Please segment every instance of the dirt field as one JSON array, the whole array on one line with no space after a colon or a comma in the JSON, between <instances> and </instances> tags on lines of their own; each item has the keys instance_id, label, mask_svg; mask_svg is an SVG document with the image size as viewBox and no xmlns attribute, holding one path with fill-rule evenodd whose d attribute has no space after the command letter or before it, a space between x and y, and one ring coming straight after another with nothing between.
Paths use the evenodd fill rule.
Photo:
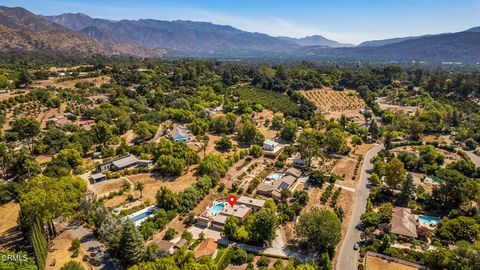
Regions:
<instances>
[{"instance_id":1,"label":"dirt field","mask_svg":"<svg viewBox=\"0 0 480 270\"><path fill-rule=\"evenodd\" d=\"M22 236L20 232L17 227L17 221L19 214L20 207L18 203L12 202L8 203L0 206L0 251L14 247L18 248L17 242L22 240Z\"/></svg>"},{"instance_id":2,"label":"dirt field","mask_svg":"<svg viewBox=\"0 0 480 270\"><path fill-rule=\"evenodd\" d=\"M342 234L342 239L339 243L336 248L336 255L339 252L343 238L348 227L349 223L354 202L354 193L343 188L337 201L337 207L341 207L344 211L344 216L342 222L341 228ZM331 198L324 204L320 202L320 198L328 184L325 184L323 188L311 188L308 190L309 198L309 202L301 212L304 213L315 207L322 209L326 209L333 210L330 206L330 202ZM285 232L285 234L287 241L294 239L293 226L285 226L281 229ZM339 188L335 187L332 194Z\"/></svg>"},{"instance_id":3,"label":"dirt field","mask_svg":"<svg viewBox=\"0 0 480 270\"><path fill-rule=\"evenodd\" d=\"M261 112L256 114L253 120L254 120L257 125L258 130L264 135L266 139L273 139L277 136L277 132L276 130L272 130L264 125L266 119L269 119L271 124L271 122L274 114L272 111L268 110L264 110Z\"/></svg>"},{"instance_id":4,"label":"dirt field","mask_svg":"<svg viewBox=\"0 0 480 270\"><path fill-rule=\"evenodd\" d=\"M128 181L127 179L123 178L118 178L116 179L110 179L90 185L90 187L98 197L108 196L109 193L120 190L122 188L124 181Z\"/></svg>"},{"instance_id":5,"label":"dirt field","mask_svg":"<svg viewBox=\"0 0 480 270\"><path fill-rule=\"evenodd\" d=\"M86 67L93 67L93 65L76 65L78 66L61 67L50 67L49 70L51 72L60 72L73 71L79 69L77 68Z\"/></svg>"},{"instance_id":6,"label":"dirt field","mask_svg":"<svg viewBox=\"0 0 480 270\"><path fill-rule=\"evenodd\" d=\"M444 162L442 166L440 167L444 168L449 164L459 160L463 159L461 156L455 153L449 152L442 149L436 148L435 149L436 151L441 154L444 158ZM414 153L418 155L419 154L418 147L406 146L402 146L404 147L398 147L391 150L393 152L397 153L401 152L405 152Z\"/></svg>"},{"instance_id":7,"label":"dirt field","mask_svg":"<svg viewBox=\"0 0 480 270\"><path fill-rule=\"evenodd\" d=\"M343 181L347 182L355 182L354 173L354 169L356 165L357 161L355 158L349 157L345 157L341 159L340 159L338 163L336 163L336 164L331 171L334 174L339 176L343 178Z\"/></svg>"},{"instance_id":8,"label":"dirt field","mask_svg":"<svg viewBox=\"0 0 480 270\"><path fill-rule=\"evenodd\" d=\"M208 135L209 139L205 152L207 154L213 154L220 155L224 158L226 158L231 155L232 155L233 152L220 152L215 149L216 143L218 141L222 139L222 136L217 135L209 133ZM229 137L233 145L236 145L233 134L229 136ZM198 150L200 151L199 154L202 158L203 156L203 152L200 147Z\"/></svg>"},{"instance_id":9,"label":"dirt field","mask_svg":"<svg viewBox=\"0 0 480 270\"><path fill-rule=\"evenodd\" d=\"M47 80L43 80L35 81L32 83L31 87L36 88L41 88L49 86L60 88L74 88L76 83L81 82L89 82L93 83L95 87L100 87L102 84L110 82L111 78L107 76L101 76L97 77L81 79L70 80L64 81L60 81L56 78L51 78Z\"/></svg>"},{"instance_id":10,"label":"dirt field","mask_svg":"<svg viewBox=\"0 0 480 270\"><path fill-rule=\"evenodd\" d=\"M168 178L155 174L147 173L131 175L123 177L133 182L130 192L124 194L120 196L116 196L109 200L105 201L105 207L117 207L126 202L128 194L133 194L137 198L140 196L139 191L134 191L134 183L141 181L144 185L143 196L140 200L143 202L149 200L150 204L155 202L155 196L160 187L164 186L177 193L192 185L196 178L193 175L195 166L192 166L188 172L176 178ZM122 177L114 184L108 185L99 189L106 194L119 189L123 183Z\"/></svg>"},{"instance_id":11,"label":"dirt field","mask_svg":"<svg viewBox=\"0 0 480 270\"><path fill-rule=\"evenodd\" d=\"M336 91L330 88L326 88L322 89L316 89L305 91L300 91L304 96L311 101L320 109L326 111L337 111L358 110L364 108L365 104L363 100L357 96L357 94L353 91L345 90L347 91Z\"/></svg>"},{"instance_id":12,"label":"dirt field","mask_svg":"<svg viewBox=\"0 0 480 270\"><path fill-rule=\"evenodd\" d=\"M29 92L22 90L13 90L8 93L0 94L0 101L6 100L10 98L11 97L19 96L20 95L24 95Z\"/></svg>"},{"instance_id":13,"label":"dirt field","mask_svg":"<svg viewBox=\"0 0 480 270\"><path fill-rule=\"evenodd\" d=\"M128 130L125 134L121 136L121 139L125 140L126 144L129 145L133 145L133 143L137 136L133 131L134 130Z\"/></svg>"},{"instance_id":14,"label":"dirt field","mask_svg":"<svg viewBox=\"0 0 480 270\"><path fill-rule=\"evenodd\" d=\"M355 146L352 150L352 155L357 156L365 156L365 154L375 145L373 144L360 144L362 145Z\"/></svg>"},{"instance_id":15,"label":"dirt field","mask_svg":"<svg viewBox=\"0 0 480 270\"><path fill-rule=\"evenodd\" d=\"M377 257L371 256L367 256L366 261L366 269L369 270L418 270L419 268L402 264L385 260Z\"/></svg>"},{"instance_id":16,"label":"dirt field","mask_svg":"<svg viewBox=\"0 0 480 270\"><path fill-rule=\"evenodd\" d=\"M442 144L450 144L452 143L452 139L451 141L450 136L446 135L437 136L433 135L429 135L425 136L422 136L421 141L424 142L438 142Z\"/></svg>"},{"instance_id":17,"label":"dirt field","mask_svg":"<svg viewBox=\"0 0 480 270\"><path fill-rule=\"evenodd\" d=\"M52 240L51 252L48 253L46 261L46 269L52 270L56 269L60 269L64 264L71 260L79 262L83 265L85 269L99 269L89 265L82 261L83 256L88 253L81 247L80 248L79 256L75 258L71 257L72 253L68 249L70 248L72 240L75 238L67 231L63 231L65 232L60 233L57 237Z\"/></svg>"},{"instance_id":18,"label":"dirt field","mask_svg":"<svg viewBox=\"0 0 480 270\"><path fill-rule=\"evenodd\" d=\"M420 108L413 106L406 106L398 105L390 103L387 99L387 97L376 98L376 103L379 105L382 110L389 110L398 112L402 112L408 115L415 115L415 112Z\"/></svg>"},{"instance_id":19,"label":"dirt field","mask_svg":"<svg viewBox=\"0 0 480 270\"><path fill-rule=\"evenodd\" d=\"M318 110L322 112L326 119L339 119L342 114L349 118L353 118L354 122L363 122L363 116L359 110L365 108L365 103L355 92L350 90L340 91L336 91L330 88L324 88L322 89L315 89L301 92L305 97L316 105Z\"/></svg>"},{"instance_id":20,"label":"dirt field","mask_svg":"<svg viewBox=\"0 0 480 270\"><path fill-rule=\"evenodd\" d=\"M35 117L37 121L41 122L41 127L42 129L46 127L46 123L49 119L58 115L66 109L66 104L62 103L59 109L53 108L48 108L43 106L40 108L27 111L23 111L20 113L15 112L15 109L10 110L6 115L7 122L6 120L3 126L3 130L7 130L10 129L10 122L20 117L26 117L30 116Z\"/></svg>"}]
</instances>

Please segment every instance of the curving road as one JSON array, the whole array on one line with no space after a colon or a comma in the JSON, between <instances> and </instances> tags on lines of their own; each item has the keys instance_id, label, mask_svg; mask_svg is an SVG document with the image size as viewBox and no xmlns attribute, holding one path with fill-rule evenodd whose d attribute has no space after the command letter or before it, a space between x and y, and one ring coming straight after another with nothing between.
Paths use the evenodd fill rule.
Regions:
<instances>
[{"instance_id":1,"label":"curving road","mask_svg":"<svg viewBox=\"0 0 480 270\"><path fill-rule=\"evenodd\" d=\"M476 166L476 167L480 167L480 157L476 155L476 154L472 152L474 151L464 151L471 160Z\"/></svg>"},{"instance_id":2,"label":"curving road","mask_svg":"<svg viewBox=\"0 0 480 270\"><path fill-rule=\"evenodd\" d=\"M357 263L358 251L353 250L353 245L360 240L360 231L355 228L360 222L360 217L364 212L366 208L366 205L369 194L369 189L366 187L369 175L368 171L374 168L370 162L373 157L376 156L379 151L385 147L382 145L376 145L366 153L362 166L359 180L360 182L356 190L355 197L355 201L351 216L349 225L343 242L338 256L336 268L338 270L357 270Z\"/></svg>"}]
</instances>

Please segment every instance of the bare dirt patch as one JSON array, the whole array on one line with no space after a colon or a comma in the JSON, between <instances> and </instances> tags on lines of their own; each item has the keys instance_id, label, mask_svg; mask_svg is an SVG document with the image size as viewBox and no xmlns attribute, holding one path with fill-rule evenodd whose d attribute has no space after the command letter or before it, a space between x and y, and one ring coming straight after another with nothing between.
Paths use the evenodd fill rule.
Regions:
<instances>
[{"instance_id":1,"label":"bare dirt patch","mask_svg":"<svg viewBox=\"0 0 480 270\"><path fill-rule=\"evenodd\" d=\"M68 231L64 231L55 238L52 241L51 251L48 253L46 261L46 269L59 269L66 263L72 260L79 262L83 265L85 269L99 269L88 264L82 261L83 256L88 254L81 246L80 248L79 257L71 258L72 252L68 250L70 248L72 240L76 238Z\"/></svg>"},{"instance_id":2,"label":"bare dirt patch","mask_svg":"<svg viewBox=\"0 0 480 270\"><path fill-rule=\"evenodd\" d=\"M125 134L121 136L121 139L125 140L125 143L128 145L133 145L133 143L137 136L133 131L134 130L128 130Z\"/></svg>"},{"instance_id":3,"label":"bare dirt patch","mask_svg":"<svg viewBox=\"0 0 480 270\"><path fill-rule=\"evenodd\" d=\"M319 111L328 119L339 119L342 114L349 118L353 118L354 122L363 122L363 116L359 111L365 107L365 103L353 90L336 91L330 88L325 88L321 89L315 89L301 92L306 98L314 103Z\"/></svg>"},{"instance_id":4,"label":"bare dirt patch","mask_svg":"<svg viewBox=\"0 0 480 270\"><path fill-rule=\"evenodd\" d=\"M19 212L20 208L19 204L14 202L10 202L0 206L0 251L9 249L13 247L18 248L20 247L19 241L20 243L23 239L21 231L17 228L17 220L19 216Z\"/></svg>"},{"instance_id":5,"label":"bare dirt patch","mask_svg":"<svg viewBox=\"0 0 480 270\"><path fill-rule=\"evenodd\" d=\"M9 202L0 206L0 217L1 215L0 224L0 234L2 234L7 231L17 226L17 219L19 215L19 213L20 207L18 203L13 202Z\"/></svg>"},{"instance_id":6,"label":"bare dirt patch","mask_svg":"<svg viewBox=\"0 0 480 270\"><path fill-rule=\"evenodd\" d=\"M382 110L390 110L396 112L400 112L404 113L408 115L415 115L415 113L419 108L420 107L402 105L400 104L395 104L390 101L389 101L387 97L376 98L376 103L379 105Z\"/></svg>"},{"instance_id":7,"label":"bare dirt patch","mask_svg":"<svg viewBox=\"0 0 480 270\"><path fill-rule=\"evenodd\" d=\"M377 257L371 256L367 256L366 261L366 269L373 270L415 270L419 269L419 268L402 264L390 261L385 260Z\"/></svg>"},{"instance_id":8,"label":"bare dirt patch","mask_svg":"<svg viewBox=\"0 0 480 270\"><path fill-rule=\"evenodd\" d=\"M338 161L331 171L334 174L339 176L346 182L354 182L356 178L354 176L354 169L357 163L357 159L355 159L351 157L344 157Z\"/></svg>"},{"instance_id":9,"label":"bare dirt patch","mask_svg":"<svg viewBox=\"0 0 480 270\"><path fill-rule=\"evenodd\" d=\"M259 131L264 135L266 139L273 139L278 136L277 135L277 131L265 126L265 122L268 118L270 122L271 123L274 114L272 111L268 110L264 110L261 112L256 114L253 119L256 124Z\"/></svg>"},{"instance_id":10,"label":"bare dirt patch","mask_svg":"<svg viewBox=\"0 0 480 270\"><path fill-rule=\"evenodd\" d=\"M355 146L352 150L352 154L358 157L359 156L365 156L365 154L375 145L373 144L360 144L362 145Z\"/></svg>"},{"instance_id":11,"label":"bare dirt patch","mask_svg":"<svg viewBox=\"0 0 480 270\"><path fill-rule=\"evenodd\" d=\"M43 88L48 86L65 89L66 88L75 88L75 84L79 82L87 82L92 83L96 87L100 87L102 84L109 83L111 79L109 76L102 76L87 78L68 80L63 81L56 78L50 78L46 80L42 80L36 81L32 83L31 87L36 88Z\"/></svg>"},{"instance_id":12,"label":"bare dirt patch","mask_svg":"<svg viewBox=\"0 0 480 270\"><path fill-rule=\"evenodd\" d=\"M124 182L127 181L125 178L118 178L116 179L111 179L96 183L97 184L92 184L90 187L98 197L101 197L108 196L109 193L120 190L123 186Z\"/></svg>"},{"instance_id":13,"label":"bare dirt patch","mask_svg":"<svg viewBox=\"0 0 480 270\"><path fill-rule=\"evenodd\" d=\"M209 133L208 135L209 139L208 143L205 149L205 154L213 154L220 155L224 158L226 158L232 154L232 152L222 152L218 151L215 147L216 146L216 142L221 140L222 136L214 134ZM236 144L232 135L228 136L232 142L233 145L237 145ZM199 152L199 156L203 156L203 150L197 147Z\"/></svg>"}]
</instances>

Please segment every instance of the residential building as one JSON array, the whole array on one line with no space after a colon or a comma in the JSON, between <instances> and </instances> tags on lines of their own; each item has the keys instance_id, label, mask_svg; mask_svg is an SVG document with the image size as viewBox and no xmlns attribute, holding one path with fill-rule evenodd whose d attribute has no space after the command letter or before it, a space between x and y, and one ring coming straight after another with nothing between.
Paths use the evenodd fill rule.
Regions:
<instances>
[{"instance_id":1,"label":"residential building","mask_svg":"<svg viewBox=\"0 0 480 270\"><path fill-rule=\"evenodd\" d=\"M417 231L417 224L415 216L411 213L411 209L407 208L399 207L394 207L392 217L390 225L390 232L398 235L405 238L418 238Z\"/></svg>"},{"instance_id":2,"label":"residential building","mask_svg":"<svg viewBox=\"0 0 480 270\"><path fill-rule=\"evenodd\" d=\"M78 126L82 127L91 125L95 124L95 120L89 119L85 120L79 120L77 123Z\"/></svg>"},{"instance_id":3,"label":"residential building","mask_svg":"<svg viewBox=\"0 0 480 270\"><path fill-rule=\"evenodd\" d=\"M215 229L222 230L228 217L233 216L242 222L246 220L249 214L263 208L265 204L265 200L252 198L246 196L242 196L237 199L236 205L232 206L225 204L222 209L219 213L213 215L208 213L208 209L197 218L197 224L201 227L212 227ZM219 205L218 201L216 204Z\"/></svg>"},{"instance_id":4,"label":"residential building","mask_svg":"<svg viewBox=\"0 0 480 270\"><path fill-rule=\"evenodd\" d=\"M207 238L201 242L197 248L194 253L195 259L198 260L202 257L205 256L211 257L213 258L217 250L218 246L218 245L214 239L210 238Z\"/></svg>"},{"instance_id":5,"label":"residential building","mask_svg":"<svg viewBox=\"0 0 480 270\"><path fill-rule=\"evenodd\" d=\"M100 172L101 173L96 173L91 175L89 178L91 183L94 184L98 182L106 180L106 175Z\"/></svg>"},{"instance_id":6,"label":"residential building","mask_svg":"<svg viewBox=\"0 0 480 270\"><path fill-rule=\"evenodd\" d=\"M281 148L279 143L276 142L269 139L268 139L263 142L263 147L262 147L264 152L267 153L274 154L278 152Z\"/></svg>"},{"instance_id":7,"label":"residential building","mask_svg":"<svg viewBox=\"0 0 480 270\"><path fill-rule=\"evenodd\" d=\"M140 166L147 167L151 165L153 161L139 159L133 155L129 155L127 156L121 157L101 164L98 166L98 170L100 171L115 170L120 170L128 168Z\"/></svg>"},{"instance_id":8,"label":"residential building","mask_svg":"<svg viewBox=\"0 0 480 270\"><path fill-rule=\"evenodd\" d=\"M237 200L236 204L240 205L244 205L251 208L255 212L259 210L264 207L265 203L265 200L253 198L245 196L240 196Z\"/></svg>"},{"instance_id":9,"label":"residential building","mask_svg":"<svg viewBox=\"0 0 480 270\"><path fill-rule=\"evenodd\" d=\"M287 169L284 174L286 175L284 176L290 175L296 178L300 177L302 173L301 171L297 169L292 167L292 168Z\"/></svg>"},{"instance_id":10,"label":"residential building","mask_svg":"<svg viewBox=\"0 0 480 270\"><path fill-rule=\"evenodd\" d=\"M171 139L175 141L179 141L190 142L194 140L194 136L188 129L188 128L182 125L178 125L168 132L168 137Z\"/></svg>"},{"instance_id":11,"label":"residential building","mask_svg":"<svg viewBox=\"0 0 480 270\"><path fill-rule=\"evenodd\" d=\"M244 221L247 217L252 211L252 208L248 207L244 205L235 204L232 208L230 205L227 205L220 213L220 215L229 216L233 216L237 217L240 221Z\"/></svg>"},{"instance_id":12,"label":"residential building","mask_svg":"<svg viewBox=\"0 0 480 270\"><path fill-rule=\"evenodd\" d=\"M256 193L260 195L267 196L271 197L276 200L281 200L281 194L282 190L286 189L291 190L299 177L301 176L301 171L294 168L289 168L283 175L282 177L270 183L270 181L268 182L261 183L258 185Z\"/></svg>"},{"instance_id":13,"label":"residential building","mask_svg":"<svg viewBox=\"0 0 480 270\"><path fill-rule=\"evenodd\" d=\"M181 239L177 242L174 244L174 248L180 249L184 247L188 247L189 245L189 244L188 240L181 238L183 239Z\"/></svg>"},{"instance_id":14,"label":"residential building","mask_svg":"<svg viewBox=\"0 0 480 270\"><path fill-rule=\"evenodd\" d=\"M158 246L159 250L171 255L174 253L174 243L161 239L160 240L156 240L155 242Z\"/></svg>"}]
</instances>

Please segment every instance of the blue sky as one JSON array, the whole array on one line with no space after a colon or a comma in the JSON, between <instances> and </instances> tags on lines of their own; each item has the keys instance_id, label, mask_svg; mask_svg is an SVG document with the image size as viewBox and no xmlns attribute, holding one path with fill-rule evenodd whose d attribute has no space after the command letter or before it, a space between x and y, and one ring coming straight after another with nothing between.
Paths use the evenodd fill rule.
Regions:
<instances>
[{"instance_id":1,"label":"blue sky","mask_svg":"<svg viewBox=\"0 0 480 270\"><path fill-rule=\"evenodd\" d=\"M134 1L118 0L114 1L98 0L75 1L71 0L47 0L43 1L25 0L0 0L0 5L24 7L37 14L52 15L69 12L82 12L93 17L117 20L147 18L170 20L180 19L198 21L206 21L219 24L228 24L243 30L264 33L276 36L280 35L296 37L317 34L342 42L357 43L367 40L426 34L460 31L480 25L480 0L290 0L198 0L174 1L152 0Z\"/></svg>"}]
</instances>

